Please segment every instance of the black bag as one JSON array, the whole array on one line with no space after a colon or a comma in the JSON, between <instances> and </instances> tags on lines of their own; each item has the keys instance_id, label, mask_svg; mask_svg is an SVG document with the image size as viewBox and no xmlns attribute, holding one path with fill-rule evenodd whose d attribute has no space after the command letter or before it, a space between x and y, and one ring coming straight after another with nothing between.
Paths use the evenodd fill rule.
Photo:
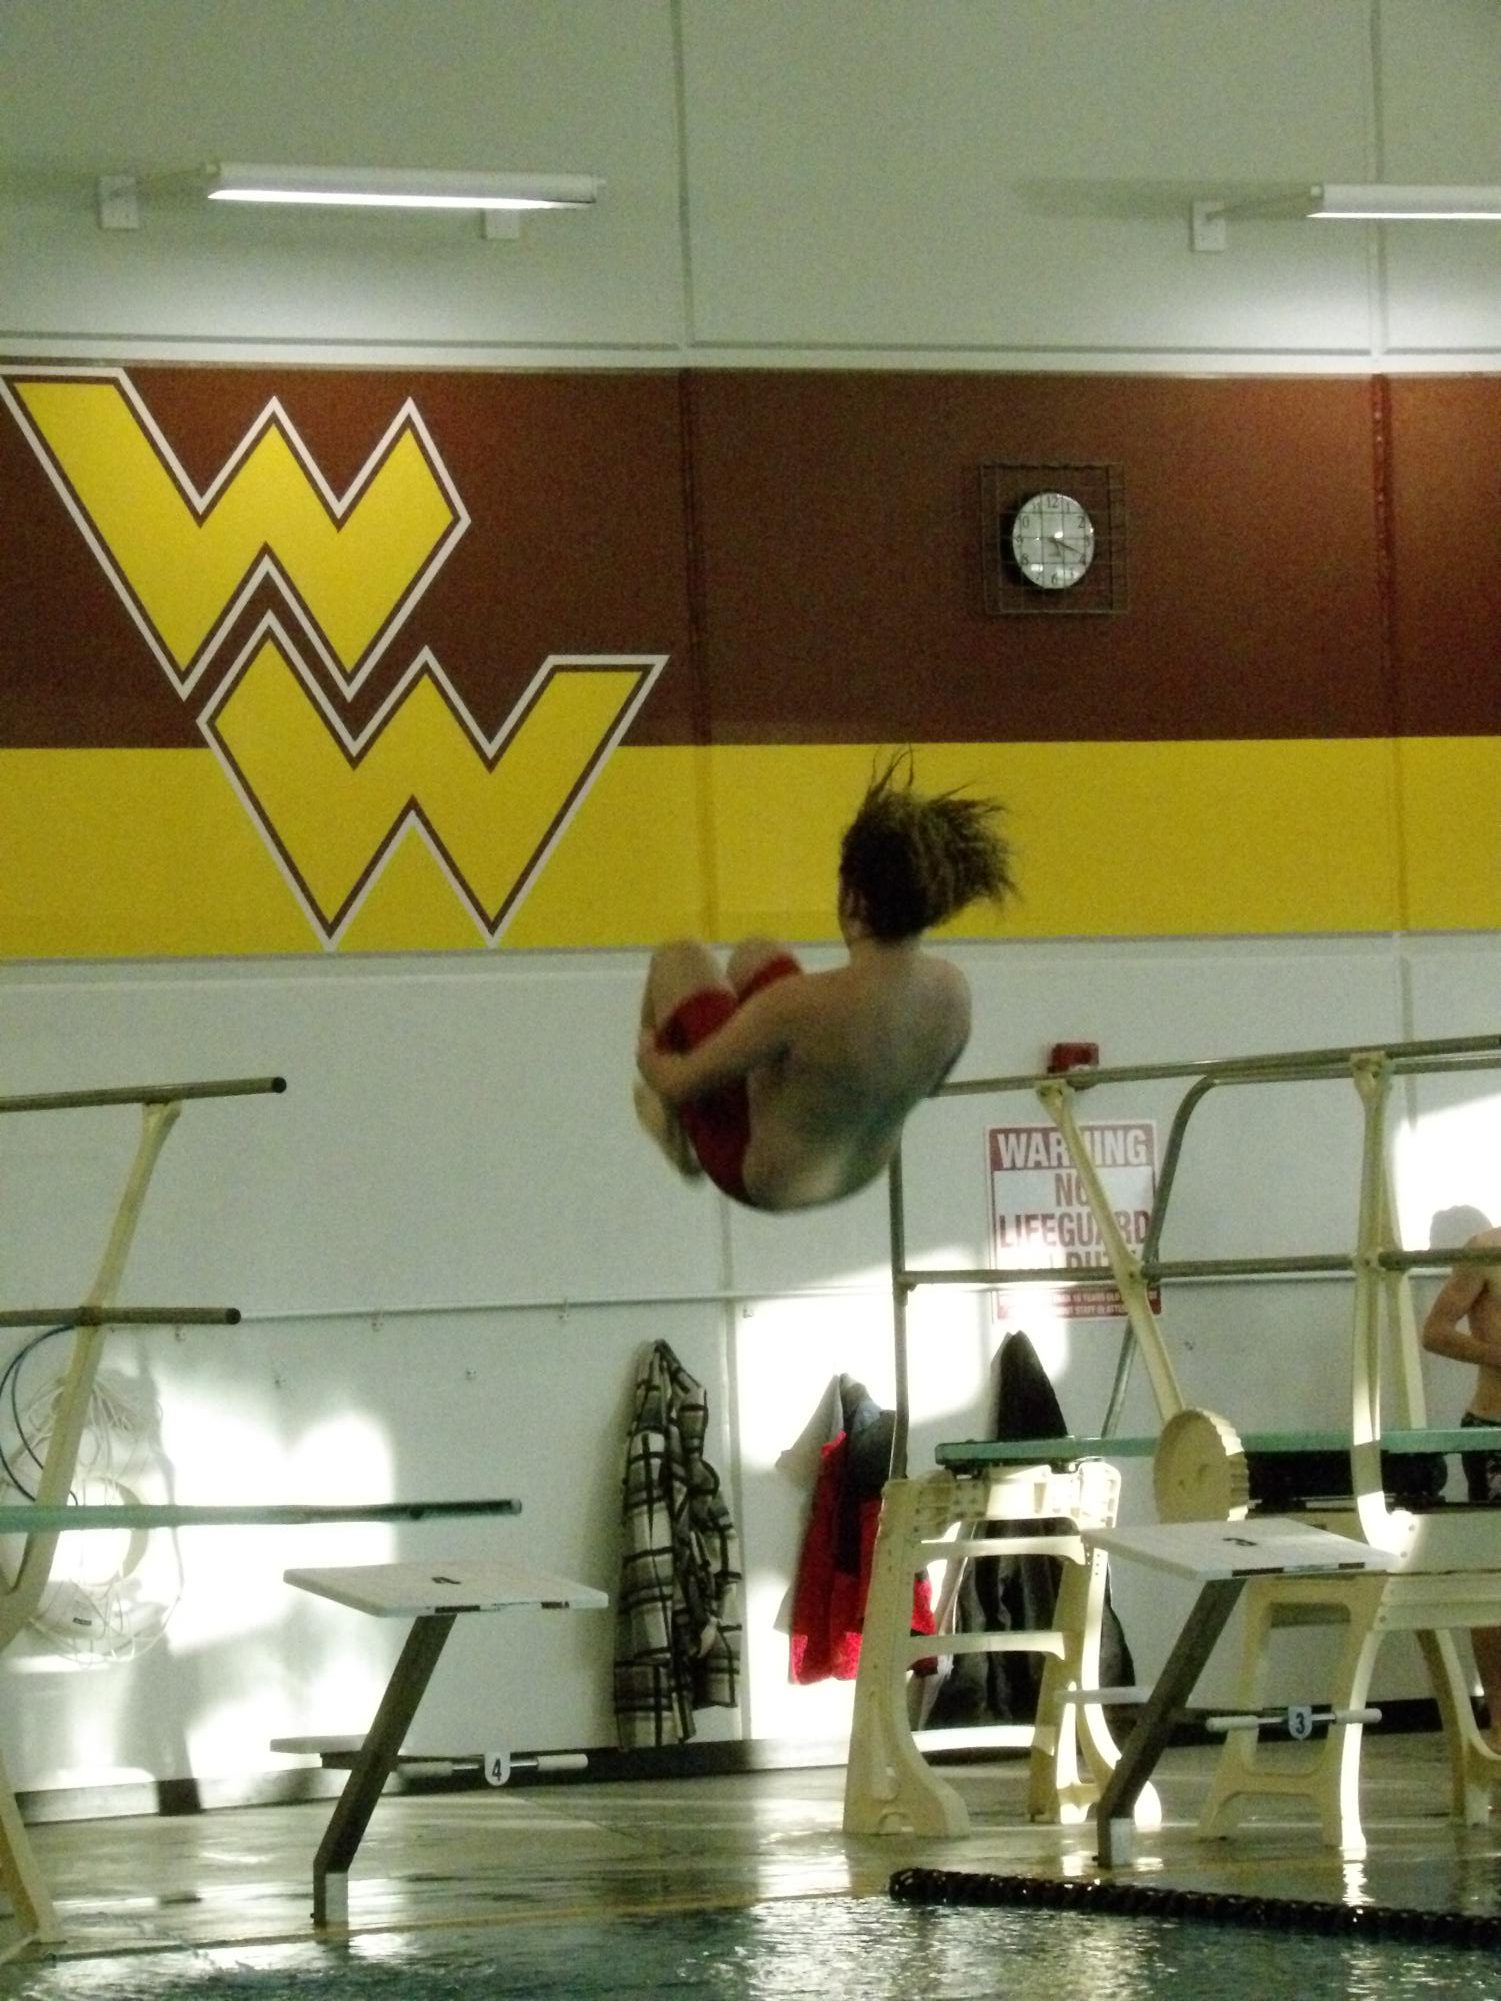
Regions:
<instances>
[{"instance_id":1,"label":"black bag","mask_svg":"<svg viewBox=\"0 0 1501 2001\"><path fill-rule=\"evenodd\" d=\"M1046 1631L1052 1626L1062 1567L1058 1557L1027 1554L977 1558L966 1566L955 1609L959 1631ZM1046 1656L1028 1651L957 1655L937 1695L925 1728L963 1727L994 1722L1034 1722ZM1051 1382L1025 1332L1018 1332L1005 1339L993 1366L994 1395L991 1436L998 1441L1069 1436L1069 1430ZM1111 1604L1107 1585L1102 1621L1099 1672L1102 1687L1134 1683L1135 1667L1120 1622ZM981 1534L997 1537L1073 1533L1069 1520L986 1521Z\"/></svg>"}]
</instances>

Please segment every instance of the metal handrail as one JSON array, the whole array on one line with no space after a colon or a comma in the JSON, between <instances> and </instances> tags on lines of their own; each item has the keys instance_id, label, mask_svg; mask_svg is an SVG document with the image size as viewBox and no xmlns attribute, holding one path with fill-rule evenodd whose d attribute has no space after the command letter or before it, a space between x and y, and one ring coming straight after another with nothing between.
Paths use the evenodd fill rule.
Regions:
<instances>
[{"instance_id":1,"label":"metal handrail","mask_svg":"<svg viewBox=\"0 0 1501 2001\"><path fill-rule=\"evenodd\" d=\"M1042 1084L1066 1083L1079 1090L1096 1084L1195 1077L1247 1081L1294 1080L1294 1071L1310 1070L1316 1075L1341 1076L1356 1059L1381 1055L1404 1074L1427 1067L1427 1060L1455 1055L1490 1056L1501 1065L1501 1035L1423 1040L1268 1053L1248 1057L1121 1066L1081 1066L1059 1072L1014 1074L1001 1077L953 1080L940 1085L931 1095L939 1097L1037 1089ZM1435 1069L1492 1067L1489 1063L1455 1066L1439 1061Z\"/></svg>"},{"instance_id":2,"label":"metal handrail","mask_svg":"<svg viewBox=\"0 0 1501 2001\"><path fill-rule=\"evenodd\" d=\"M1294 1253L1259 1257L1160 1260L1140 1259L1141 1276L1150 1285L1163 1279L1188 1280L1203 1278L1330 1274L1350 1275L1363 1267L1363 1261L1351 1253ZM1059 1290L1090 1290L1114 1283L1106 1267L1071 1268L1035 1267L914 1268L898 1274L896 1282L906 1292L929 1286L949 1285L977 1290L997 1290L1030 1284L1044 1284ZM1379 1269L1396 1272L1420 1270L1449 1271L1456 1265L1495 1266L1501 1259L1495 1250L1441 1250L1380 1252L1372 1260Z\"/></svg>"},{"instance_id":3,"label":"metal handrail","mask_svg":"<svg viewBox=\"0 0 1501 2001\"><path fill-rule=\"evenodd\" d=\"M180 1084L106 1088L0 1097L0 1113L64 1110L123 1105L160 1105L200 1099L280 1093L287 1089L283 1076L200 1081Z\"/></svg>"},{"instance_id":4,"label":"metal handrail","mask_svg":"<svg viewBox=\"0 0 1501 2001\"><path fill-rule=\"evenodd\" d=\"M242 1317L239 1309L231 1307L121 1307L109 1305L84 1304L67 1307L10 1309L0 1310L0 1328L17 1328L49 1326L61 1328L137 1326L238 1325Z\"/></svg>"},{"instance_id":5,"label":"metal handrail","mask_svg":"<svg viewBox=\"0 0 1501 2001\"><path fill-rule=\"evenodd\" d=\"M1448 1074L1501 1069L1501 1035L1442 1038L1267 1053L1240 1058L1079 1068L945 1082L932 1095L939 1098L1066 1088L1075 1094L1109 1083L1192 1079L1172 1118L1137 1270L1147 1286L1169 1279L1360 1273L1370 1262L1349 1253L1307 1253L1263 1258L1161 1259L1157 1254L1189 1119L1215 1086L1246 1083L1344 1081L1362 1065L1381 1064L1390 1075ZM909 1293L921 1286L952 1285L991 1290L1032 1283L1067 1290L1091 1289L1115 1282L1106 1269L972 1267L914 1271L906 1268L901 1144L890 1166L891 1274L896 1360L896 1403L891 1460L891 1477L905 1477L909 1426L906 1308ZM1483 1252L1430 1252L1380 1252L1372 1262L1387 1272L1449 1269L1456 1264L1496 1262ZM1128 1324L1102 1432L1110 1436L1123 1404L1134 1340Z\"/></svg>"},{"instance_id":6,"label":"metal handrail","mask_svg":"<svg viewBox=\"0 0 1501 2001\"><path fill-rule=\"evenodd\" d=\"M321 1525L358 1523L394 1524L427 1520L515 1515L523 1512L520 1499L505 1498L492 1500L415 1501L341 1505L285 1503L260 1505L118 1504L0 1505L0 1534L70 1533L123 1528L146 1530L205 1527Z\"/></svg>"}]
</instances>

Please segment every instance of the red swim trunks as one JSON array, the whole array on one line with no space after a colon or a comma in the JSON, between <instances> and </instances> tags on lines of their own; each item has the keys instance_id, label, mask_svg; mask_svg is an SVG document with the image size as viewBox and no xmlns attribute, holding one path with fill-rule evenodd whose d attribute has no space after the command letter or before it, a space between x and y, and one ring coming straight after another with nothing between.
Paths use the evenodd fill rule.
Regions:
<instances>
[{"instance_id":1,"label":"red swim trunks","mask_svg":"<svg viewBox=\"0 0 1501 2001\"><path fill-rule=\"evenodd\" d=\"M749 1205L743 1175L744 1159L750 1137L749 1101L745 1084L743 1080L677 1107L677 1116L705 1173L724 1194ZM778 954L769 959L754 975L739 996L726 987L709 988L685 998L658 1032L656 1045L666 1053L684 1054L692 1050L723 1026L745 999L782 979L802 972L799 963L791 954Z\"/></svg>"}]
</instances>

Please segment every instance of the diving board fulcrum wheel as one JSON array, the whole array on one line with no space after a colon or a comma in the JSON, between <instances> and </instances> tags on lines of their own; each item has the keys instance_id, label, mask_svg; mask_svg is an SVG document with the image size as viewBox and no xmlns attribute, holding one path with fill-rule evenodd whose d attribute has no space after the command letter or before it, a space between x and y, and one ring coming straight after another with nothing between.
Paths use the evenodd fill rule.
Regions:
<instances>
[{"instance_id":1,"label":"diving board fulcrum wheel","mask_svg":"<svg viewBox=\"0 0 1501 2001\"><path fill-rule=\"evenodd\" d=\"M1189 1407L1177 1412L1162 1427L1153 1463L1153 1487L1159 1517L1163 1522L1178 1523L1244 1519L1249 1509L1249 1475L1240 1437L1231 1423L1213 1412Z\"/></svg>"}]
</instances>

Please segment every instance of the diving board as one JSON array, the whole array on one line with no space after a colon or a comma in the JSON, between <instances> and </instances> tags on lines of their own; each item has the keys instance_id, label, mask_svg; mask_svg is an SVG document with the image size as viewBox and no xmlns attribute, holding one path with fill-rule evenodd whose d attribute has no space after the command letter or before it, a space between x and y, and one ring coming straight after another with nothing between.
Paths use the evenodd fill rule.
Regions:
<instances>
[{"instance_id":1,"label":"diving board","mask_svg":"<svg viewBox=\"0 0 1501 2001\"><path fill-rule=\"evenodd\" d=\"M287 1570L286 1583L372 1616L412 1618L413 1623L369 1729L352 1759L350 1774L316 1854L313 1867L313 1923L320 1928L348 1922L348 1875L382 1789L401 1759L403 1740L458 1616L530 1608L545 1610L605 1609L610 1601L598 1588L534 1569L518 1561L502 1559L425 1564L412 1563Z\"/></svg>"}]
</instances>

